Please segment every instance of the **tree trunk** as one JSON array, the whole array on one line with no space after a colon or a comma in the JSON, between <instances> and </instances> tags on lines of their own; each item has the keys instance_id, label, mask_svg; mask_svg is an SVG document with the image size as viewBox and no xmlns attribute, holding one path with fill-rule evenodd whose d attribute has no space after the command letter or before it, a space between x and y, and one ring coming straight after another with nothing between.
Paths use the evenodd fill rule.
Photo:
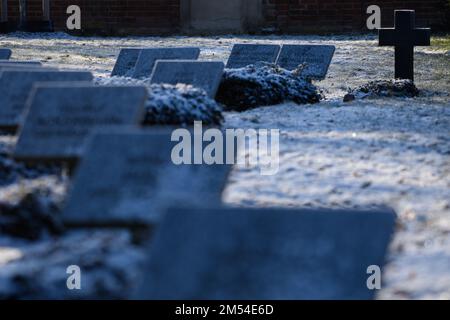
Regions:
<instances>
[{"instance_id":1,"label":"tree trunk","mask_svg":"<svg viewBox=\"0 0 450 320\"><path fill-rule=\"evenodd\" d=\"M8 20L8 9L7 5L8 1L6 0L0 0L1 4L1 13L0 22L7 22Z\"/></svg>"},{"instance_id":2,"label":"tree trunk","mask_svg":"<svg viewBox=\"0 0 450 320\"><path fill-rule=\"evenodd\" d=\"M50 0L42 0L42 5L43 17L43 21L50 21Z\"/></svg>"}]
</instances>

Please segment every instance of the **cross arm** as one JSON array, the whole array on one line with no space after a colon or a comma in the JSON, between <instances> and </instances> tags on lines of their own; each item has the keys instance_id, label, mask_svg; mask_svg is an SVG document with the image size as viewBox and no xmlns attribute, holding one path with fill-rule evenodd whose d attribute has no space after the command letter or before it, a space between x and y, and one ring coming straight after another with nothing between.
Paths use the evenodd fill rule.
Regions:
<instances>
[{"instance_id":1,"label":"cross arm","mask_svg":"<svg viewBox=\"0 0 450 320\"><path fill-rule=\"evenodd\" d=\"M381 28L383 29L379 29L379 46L392 46L396 45L397 40L396 37L396 30L393 28Z\"/></svg>"},{"instance_id":2,"label":"cross arm","mask_svg":"<svg viewBox=\"0 0 450 320\"><path fill-rule=\"evenodd\" d=\"M431 44L431 29L427 28L418 28L414 30L415 32L414 41L414 45L419 46L430 46Z\"/></svg>"}]
</instances>

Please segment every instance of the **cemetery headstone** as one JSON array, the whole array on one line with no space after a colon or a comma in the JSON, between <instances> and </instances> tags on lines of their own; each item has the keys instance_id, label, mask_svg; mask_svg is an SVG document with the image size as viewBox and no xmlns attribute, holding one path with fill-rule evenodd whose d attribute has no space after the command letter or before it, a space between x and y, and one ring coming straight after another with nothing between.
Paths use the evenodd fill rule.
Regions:
<instances>
[{"instance_id":1,"label":"cemetery headstone","mask_svg":"<svg viewBox=\"0 0 450 320\"><path fill-rule=\"evenodd\" d=\"M247 66L258 62L262 62L275 63L281 48L279 45L248 44L237 44L234 45L226 66L226 68L242 68Z\"/></svg>"},{"instance_id":2,"label":"cemetery headstone","mask_svg":"<svg viewBox=\"0 0 450 320\"><path fill-rule=\"evenodd\" d=\"M151 77L151 83L165 83L175 85L179 83L189 84L202 89L212 98L214 98L218 89L223 74L224 66L223 62L211 61L200 61L178 60L158 60Z\"/></svg>"},{"instance_id":3,"label":"cemetery headstone","mask_svg":"<svg viewBox=\"0 0 450 320\"><path fill-rule=\"evenodd\" d=\"M36 65L18 64L1 64L0 62L0 78L1 76L1 72L8 71L25 71L29 70L34 71L32 70L43 71L58 71L58 69L53 67L49 67L40 65Z\"/></svg>"},{"instance_id":4,"label":"cemetery headstone","mask_svg":"<svg viewBox=\"0 0 450 320\"><path fill-rule=\"evenodd\" d=\"M76 172L65 210L63 210L63 219L67 226L122 226L151 225L159 221L164 210L175 203L196 207L221 205L221 197L231 166L218 164L208 165L204 164L194 165L183 164L177 165L172 162L172 149L179 143L171 141L172 130L159 128L153 129L128 129L102 130L92 136L87 145L85 154Z\"/></svg>"},{"instance_id":5,"label":"cemetery headstone","mask_svg":"<svg viewBox=\"0 0 450 320\"><path fill-rule=\"evenodd\" d=\"M138 125L144 112L144 104L147 94L145 87L126 86L122 87L112 86L97 86L87 83L50 83L46 84L38 84L34 89L27 104L27 111L26 118L20 132L14 155L16 159L27 162L35 162L55 161L66 162L71 165L75 165L83 151L83 144L93 129L101 127L127 125Z\"/></svg>"},{"instance_id":6,"label":"cemetery headstone","mask_svg":"<svg viewBox=\"0 0 450 320\"><path fill-rule=\"evenodd\" d=\"M155 300L284 300L349 299L364 300L373 298L375 291L368 288L368 267L375 265L381 268L385 261L385 254L393 232L396 215L391 209L364 211L334 210L302 210L227 208L198 210L200 209L172 209L166 214L153 239L140 288L135 298Z\"/></svg>"},{"instance_id":7,"label":"cemetery headstone","mask_svg":"<svg viewBox=\"0 0 450 320\"><path fill-rule=\"evenodd\" d=\"M120 52L113 70L110 76L127 76L131 77L133 73L135 66L139 56L140 52L146 49L138 48L123 48Z\"/></svg>"},{"instance_id":8,"label":"cemetery headstone","mask_svg":"<svg viewBox=\"0 0 450 320\"><path fill-rule=\"evenodd\" d=\"M56 81L60 82L75 81L92 81L93 78L91 72L57 71L40 70L35 69L31 70L24 70L2 71L0 78L0 129L15 131L21 122L27 99L32 88L35 83L42 82Z\"/></svg>"},{"instance_id":9,"label":"cemetery headstone","mask_svg":"<svg viewBox=\"0 0 450 320\"><path fill-rule=\"evenodd\" d=\"M142 50L140 53L134 69L133 76L135 78L150 77L153 70L155 64L157 60L194 60L198 59L200 52L200 48L182 47L177 48L159 48Z\"/></svg>"},{"instance_id":10,"label":"cemetery headstone","mask_svg":"<svg viewBox=\"0 0 450 320\"><path fill-rule=\"evenodd\" d=\"M9 60L12 54L12 53L11 49L0 48L0 60Z\"/></svg>"},{"instance_id":11,"label":"cemetery headstone","mask_svg":"<svg viewBox=\"0 0 450 320\"><path fill-rule=\"evenodd\" d=\"M311 79L323 79L325 78L330 64L335 51L335 47L328 45L283 45L276 63L284 69L292 70L297 69L300 65L305 64L301 74Z\"/></svg>"},{"instance_id":12,"label":"cemetery headstone","mask_svg":"<svg viewBox=\"0 0 450 320\"><path fill-rule=\"evenodd\" d=\"M395 10L395 28L389 28L379 29L379 46L395 46L395 79L408 79L414 81L414 46L431 46L431 29L427 28L415 28L415 10Z\"/></svg>"},{"instance_id":13,"label":"cemetery headstone","mask_svg":"<svg viewBox=\"0 0 450 320\"><path fill-rule=\"evenodd\" d=\"M33 66L42 66L42 63L39 61L25 61L7 60L0 60L0 65L16 65Z\"/></svg>"}]
</instances>

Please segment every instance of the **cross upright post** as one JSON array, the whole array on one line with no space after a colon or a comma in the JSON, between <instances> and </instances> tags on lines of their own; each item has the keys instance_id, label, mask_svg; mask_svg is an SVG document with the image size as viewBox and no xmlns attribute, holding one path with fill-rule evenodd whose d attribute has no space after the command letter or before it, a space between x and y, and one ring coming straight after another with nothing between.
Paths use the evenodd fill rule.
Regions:
<instances>
[{"instance_id":1,"label":"cross upright post","mask_svg":"<svg viewBox=\"0 0 450 320\"><path fill-rule=\"evenodd\" d=\"M431 30L428 28L415 28L415 10L395 10L395 27L379 29L379 46L395 46L395 79L409 79L414 81L414 46L430 46Z\"/></svg>"}]
</instances>

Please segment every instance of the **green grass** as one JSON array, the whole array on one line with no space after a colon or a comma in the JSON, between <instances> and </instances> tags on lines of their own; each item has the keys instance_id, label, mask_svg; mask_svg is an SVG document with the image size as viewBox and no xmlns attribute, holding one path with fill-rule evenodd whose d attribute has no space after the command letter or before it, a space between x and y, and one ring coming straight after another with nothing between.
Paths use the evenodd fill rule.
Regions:
<instances>
[{"instance_id":1,"label":"green grass","mask_svg":"<svg viewBox=\"0 0 450 320\"><path fill-rule=\"evenodd\" d=\"M431 45L437 49L448 50L450 50L450 33L449 35L433 37L432 36Z\"/></svg>"}]
</instances>

